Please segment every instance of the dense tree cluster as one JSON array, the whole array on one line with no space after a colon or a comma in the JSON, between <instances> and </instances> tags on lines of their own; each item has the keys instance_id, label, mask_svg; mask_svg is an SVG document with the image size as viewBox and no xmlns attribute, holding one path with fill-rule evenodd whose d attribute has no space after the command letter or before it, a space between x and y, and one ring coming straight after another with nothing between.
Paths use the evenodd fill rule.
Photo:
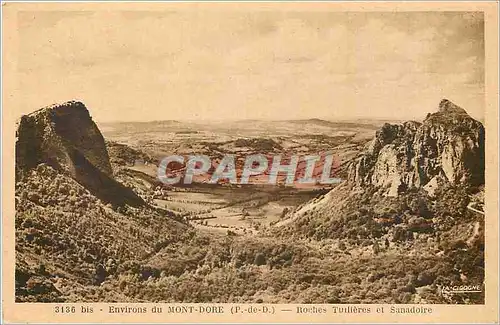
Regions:
<instances>
[{"instance_id":1,"label":"dense tree cluster","mask_svg":"<svg viewBox=\"0 0 500 325\"><path fill-rule=\"evenodd\" d=\"M260 235L246 236L230 231L219 236L206 235L175 219L168 211L147 206L142 208L116 207L104 204L72 179L43 164L32 170L16 184L16 300L21 301L100 301L211 302L330 303L459 303L484 301L484 294L478 293L467 297L440 295L440 286L463 283L484 283L484 228L482 219L467 209L468 201L460 189L451 188L439 194L439 199L429 200L424 193L416 192L397 198L382 197L369 190L343 199L340 208L334 210L328 205L319 205L307 210L294 222L279 232L261 226ZM279 220L285 220L307 205L285 210ZM321 196L315 202L325 199Z\"/></svg>"}]
</instances>

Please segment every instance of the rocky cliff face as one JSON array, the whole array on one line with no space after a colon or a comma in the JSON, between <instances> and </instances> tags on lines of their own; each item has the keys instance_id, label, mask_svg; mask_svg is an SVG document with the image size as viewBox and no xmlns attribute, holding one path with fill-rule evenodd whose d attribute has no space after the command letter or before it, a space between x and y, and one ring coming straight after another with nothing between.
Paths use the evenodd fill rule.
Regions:
<instances>
[{"instance_id":1,"label":"rocky cliff face","mask_svg":"<svg viewBox=\"0 0 500 325\"><path fill-rule=\"evenodd\" d=\"M39 162L46 162L59 170L65 170L76 176L77 172L76 167L79 163L74 160L80 156L107 175L111 175L112 171L103 137L92 119L83 103L73 101L44 108L22 117L18 127L16 149L17 167L23 168L36 166Z\"/></svg>"},{"instance_id":2,"label":"rocky cliff face","mask_svg":"<svg viewBox=\"0 0 500 325\"><path fill-rule=\"evenodd\" d=\"M74 101L70 101L59 105L55 105L43 108L21 118L18 126L16 148L16 175L19 180L26 172L41 163L46 163L58 171L70 176L86 187L98 197L108 202L121 205L126 203L134 206L142 204L142 200L130 190L114 180L107 150L103 137L83 103Z\"/></svg>"},{"instance_id":3,"label":"rocky cliff face","mask_svg":"<svg viewBox=\"0 0 500 325\"><path fill-rule=\"evenodd\" d=\"M429 190L442 182L454 184L475 185L484 184L484 142L485 138L483 125L469 116L466 111L444 98L439 105L439 110L435 113L429 114L422 123L412 121L397 125L386 124L378 131L366 150L349 166L349 182L359 187L372 185L381 189L389 196L396 196L406 189L423 187Z\"/></svg>"}]
</instances>

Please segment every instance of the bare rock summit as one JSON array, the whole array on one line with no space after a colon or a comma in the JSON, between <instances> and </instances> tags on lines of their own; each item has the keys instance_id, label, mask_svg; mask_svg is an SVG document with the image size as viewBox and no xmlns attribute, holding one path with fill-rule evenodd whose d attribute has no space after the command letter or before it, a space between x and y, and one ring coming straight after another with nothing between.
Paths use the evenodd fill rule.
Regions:
<instances>
[{"instance_id":1,"label":"bare rock summit","mask_svg":"<svg viewBox=\"0 0 500 325\"><path fill-rule=\"evenodd\" d=\"M29 114L22 116L18 124L16 147L16 178L21 178L31 169L42 163L49 165L59 172L71 177L87 188L95 195L104 201L119 205L127 204L135 206L140 205L144 202L131 190L114 180L109 157L103 136L94 122L84 104L77 101L71 101L46 107Z\"/></svg>"},{"instance_id":2,"label":"bare rock summit","mask_svg":"<svg viewBox=\"0 0 500 325\"><path fill-rule=\"evenodd\" d=\"M444 182L456 185L473 186L484 184L484 145L485 137L484 126L478 121L469 116L465 110L448 100L444 98L439 104L437 112L429 114L422 123L411 121L396 125L387 123L378 131L366 150L359 155L349 166L348 181L356 187L374 186L381 189L387 196L396 196L403 191L413 188L430 188L432 184Z\"/></svg>"}]
</instances>

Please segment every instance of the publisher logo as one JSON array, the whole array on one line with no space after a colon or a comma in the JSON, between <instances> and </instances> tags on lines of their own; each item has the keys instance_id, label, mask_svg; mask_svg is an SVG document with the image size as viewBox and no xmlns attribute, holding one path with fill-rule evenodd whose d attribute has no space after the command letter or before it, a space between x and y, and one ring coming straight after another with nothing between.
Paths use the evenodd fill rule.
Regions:
<instances>
[{"instance_id":1,"label":"publisher logo","mask_svg":"<svg viewBox=\"0 0 500 325\"><path fill-rule=\"evenodd\" d=\"M458 294L471 293L481 293L482 291L482 286L480 285L450 285L446 286L440 286L439 290L442 295Z\"/></svg>"}]
</instances>

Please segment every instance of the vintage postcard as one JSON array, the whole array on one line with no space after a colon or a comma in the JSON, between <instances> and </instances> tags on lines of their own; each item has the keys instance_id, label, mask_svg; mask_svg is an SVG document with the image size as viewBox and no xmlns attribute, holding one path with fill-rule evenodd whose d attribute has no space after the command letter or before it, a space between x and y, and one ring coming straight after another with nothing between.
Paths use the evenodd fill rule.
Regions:
<instances>
[{"instance_id":1,"label":"vintage postcard","mask_svg":"<svg viewBox=\"0 0 500 325\"><path fill-rule=\"evenodd\" d=\"M2 319L5 324L92 323L498 323L498 2L458 2L100 2L7 2L2 5Z\"/></svg>"}]
</instances>

